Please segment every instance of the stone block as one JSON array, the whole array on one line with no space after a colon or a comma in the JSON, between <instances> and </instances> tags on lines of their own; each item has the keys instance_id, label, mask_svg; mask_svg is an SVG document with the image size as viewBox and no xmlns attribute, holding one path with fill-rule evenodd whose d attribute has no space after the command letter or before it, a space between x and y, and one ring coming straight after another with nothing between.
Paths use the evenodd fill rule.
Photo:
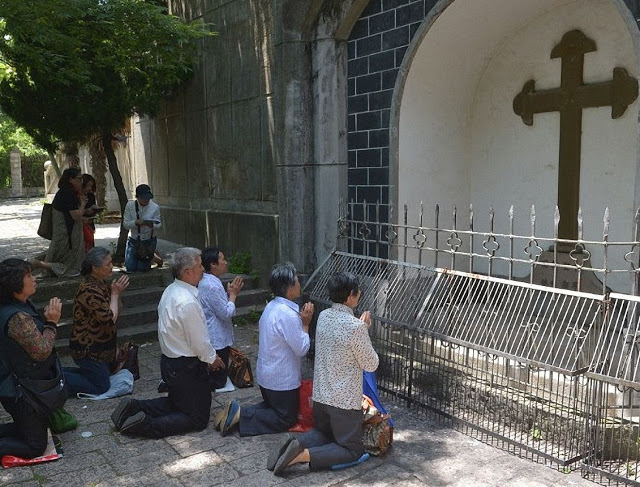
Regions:
<instances>
[{"instance_id":1,"label":"stone block","mask_svg":"<svg viewBox=\"0 0 640 487\"><path fill-rule=\"evenodd\" d=\"M160 197L169 195L169 172L167 154L167 134L166 121L163 119L156 119L149 122L149 147L149 152L146 158L148 166L152 167L150 184L154 193L156 200Z\"/></svg>"},{"instance_id":2,"label":"stone block","mask_svg":"<svg viewBox=\"0 0 640 487\"><path fill-rule=\"evenodd\" d=\"M168 138L167 142L168 174L168 195L171 197L183 197L187 196L188 178L186 154L186 139L184 115L172 117L167 119Z\"/></svg>"},{"instance_id":3,"label":"stone block","mask_svg":"<svg viewBox=\"0 0 640 487\"><path fill-rule=\"evenodd\" d=\"M382 34L378 34L357 40L356 47L356 55L359 57L366 56L378 52L382 50ZM408 29L407 32L408 35Z\"/></svg>"},{"instance_id":4,"label":"stone block","mask_svg":"<svg viewBox=\"0 0 640 487\"><path fill-rule=\"evenodd\" d=\"M207 124L207 112L203 110L190 112L185 115L186 157L188 181L187 190L187 196L191 199L206 197L209 195L209 180L208 175L209 171L207 153L207 141L208 137Z\"/></svg>"},{"instance_id":5,"label":"stone block","mask_svg":"<svg viewBox=\"0 0 640 487\"><path fill-rule=\"evenodd\" d=\"M387 50L410 44L409 43L409 35L410 31L409 26L405 26L383 33L382 36L382 50Z\"/></svg>"},{"instance_id":6,"label":"stone block","mask_svg":"<svg viewBox=\"0 0 640 487\"><path fill-rule=\"evenodd\" d=\"M204 69L206 101L206 107L216 106L224 103L228 103L231 99L230 49L229 38L226 31L222 14L219 10L205 14L205 22L212 25L212 27L219 35L204 40L204 54L205 58Z\"/></svg>"},{"instance_id":7,"label":"stone block","mask_svg":"<svg viewBox=\"0 0 640 487\"><path fill-rule=\"evenodd\" d=\"M199 56L196 63L193 67L194 71L192 76L184 85L183 91L184 93L184 109L186 113L202 110L204 106L207 106L207 101L206 76L207 72L206 67L206 59L204 53L204 45L207 39L199 40Z\"/></svg>"},{"instance_id":8,"label":"stone block","mask_svg":"<svg viewBox=\"0 0 640 487\"><path fill-rule=\"evenodd\" d=\"M268 96L260 99L260 119L261 141L261 151L260 155L261 167L262 192L261 197L262 201L277 201L277 186L275 172L275 162L277 159L277 146L275 136L275 123L273 115L274 111L274 100L272 96Z\"/></svg>"}]
</instances>

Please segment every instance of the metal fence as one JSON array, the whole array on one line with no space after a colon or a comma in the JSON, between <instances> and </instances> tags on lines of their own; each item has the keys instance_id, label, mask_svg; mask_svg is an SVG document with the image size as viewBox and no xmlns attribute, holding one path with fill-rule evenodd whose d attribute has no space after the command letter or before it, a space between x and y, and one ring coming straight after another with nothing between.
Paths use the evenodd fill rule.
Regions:
<instances>
[{"instance_id":1,"label":"metal fence","mask_svg":"<svg viewBox=\"0 0 640 487\"><path fill-rule=\"evenodd\" d=\"M545 238L535 234L535 210L530 211L531 236L493 232L493 211L486 231L477 231L471 209L468 230L457 230L455 209L451 227L440 228L437 208L434 227L424 226L422 208L416 225L409 225L405 207L402 224L382 222L379 205L350 205L348 213L343 209L338 225L341 250L334 252L312 276L305 287L320 309L330 305L325 283L335 271L351 271L360 277L363 293L359 311L369 309L373 314L372 339L380 357L377 382L381 390L412 408L434 415L464 432L496 446L567 471L578 469L593 480L618 484L639 484L640 436L640 332L637 327L640 300L637 295L638 259L638 216L636 212L635 240L611 242L608 237L609 213L605 212L602 239L583 239L582 219L578 241L557 239L557 217L555 222L556 236ZM599 248L600 261L594 267L590 253ZM542 285L539 270L544 266L548 281ZM610 292L621 283L627 293ZM513 212L509 212L510 224L513 229Z\"/></svg>"}]
</instances>

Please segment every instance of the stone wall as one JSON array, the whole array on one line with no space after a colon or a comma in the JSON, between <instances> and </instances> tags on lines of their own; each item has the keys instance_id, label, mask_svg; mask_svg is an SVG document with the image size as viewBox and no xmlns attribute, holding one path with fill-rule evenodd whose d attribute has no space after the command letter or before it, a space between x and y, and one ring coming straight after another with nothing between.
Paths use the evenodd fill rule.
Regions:
<instances>
[{"instance_id":1,"label":"stone wall","mask_svg":"<svg viewBox=\"0 0 640 487\"><path fill-rule=\"evenodd\" d=\"M184 89L168 100L160 115L154 119L137 119L132 127L131 152L134 165L133 184L148 182L153 189L156 202L161 205L164 221L164 238L199 247L218 244L229 254L239 251L251 251L255 265L263 271L276 261L279 255L277 186L274 156L276 149L273 119L274 106L273 77L274 40L272 0L233 0L173 0L169 2L171 12L190 20L201 19L219 34L202 42L200 59L192 79Z\"/></svg>"}]
</instances>

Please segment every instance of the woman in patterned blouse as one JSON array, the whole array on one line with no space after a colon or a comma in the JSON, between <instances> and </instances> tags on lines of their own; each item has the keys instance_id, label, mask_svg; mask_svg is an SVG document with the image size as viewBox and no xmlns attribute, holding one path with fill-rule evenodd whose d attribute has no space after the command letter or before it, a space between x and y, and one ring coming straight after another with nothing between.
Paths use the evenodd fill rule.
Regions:
<instances>
[{"instance_id":1,"label":"woman in patterned blouse","mask_svg":"<svg viewBox=\"0 0 640 487\"><path fill-rule=\"evenodd\" d=\"M362 435L362 413L363 369L371 373L377 369L379 360L369 338L368 330L371 324L371 314L367 310L358 318L354 316L354 310L360 300L361 294L357 277L349 272L338 272L329 279L327 286L333 306L319 314L316 330L316 352L314 370L313 397L314 429L296 438L288 437L269 456L267 468L279 474L290 465L297 463L309 463L311 470L327 469L333 466L355 464L364 454Z\"/></svg>"},{"instance_id":2,"label":"woman in patterned blouse","mask_svg":"<svg viewBox=\"0 0 640 487\"><path fill-rule=\"evenodd\" d=\"M69 344L76 367L64 369L70 394L74 395L79 392L99 395L105 393L110 387L110 367L116 356L117 329L116 322L121 308L120 295L129 286L129 277L124 275L110 284L105 280L112 275L113 264L110 252L102 247L94 247L87 254L82 264L81 273L85 277L78 289L74 300L72 333Z\"/></svg>"},{"instance_id":3,"label":"woman in patterned blouse","mask_svg":"<svg viewBox=\"0 0 640 487\"><path fill-rule=\"evenodd\" d=\"M61 313L61 301L57 298L52 298L44 310L44 318L38 313L29 298L36 292L36 280L31 271L31 267L26 261L12 258L0 262L0 326L2 330L0 334L0 403L11 416L14 422L0 425L0 456L11 455L27 458L33 458L43 454L47 445L48 417L38 414L19 397L14 384L13 373L19 377L42 378L52 378L55 374L55 357L54 348L57 331L57 326Z\"/></svg>"}]
</instances>

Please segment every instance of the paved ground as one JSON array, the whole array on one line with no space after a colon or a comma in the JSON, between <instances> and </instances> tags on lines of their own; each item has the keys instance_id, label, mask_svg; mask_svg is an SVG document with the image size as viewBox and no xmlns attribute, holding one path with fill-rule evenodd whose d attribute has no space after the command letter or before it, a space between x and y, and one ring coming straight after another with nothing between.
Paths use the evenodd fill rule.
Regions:
<instances>
[{"instance_id":1,"label":"paved ground","mask_svg":"<svg viewBox=\"0 0 640 487\"><path fill-rule=\"evenodd\" d=\"M374 458L357 467L338 471L310 473L305 466L295 466L282 477L275 477L265 466L267 454L282 435L275 435L240 439L236 434L223 438L210 427L201 432L159 440L128 439L114 431L109 416L119 399L100 401L68 400L66 408L79 419L79 429L61 435L65 452L64 458L56 462L29 467L0 470L0 485L129 486L145 485L176 486L208 486L221 484L248 487L280 484L296 486L532 486L593 486L597 484L582 479L578 473L564 474L550 468L519 458L475 440L434 421L409 412L400 406L390 404L396 427L394 446L385 458ZM36 235L41 205L37 200L0 200L0 260L9 256L28 257L46 248L47 242ZM142 378L135 384L134 397L139 398L155 397L159 376L159 348L157 341L141 344L139 356ZM236 344L251 355L254 362L257 349L257 331L254 324L236 328ZM211 412L216 411L232 398L240 399L241 404L255 401L260 394L256 387L215 396ZM117 232L115 224L98 228L97 238L103 244L115 239ZM176 244L162 242L162 250L171 250ZM7 415L0 412L0 421L7 421ZM91 436L84 438L82 432L91 432Z\"/></svg>"}]
</instances>

